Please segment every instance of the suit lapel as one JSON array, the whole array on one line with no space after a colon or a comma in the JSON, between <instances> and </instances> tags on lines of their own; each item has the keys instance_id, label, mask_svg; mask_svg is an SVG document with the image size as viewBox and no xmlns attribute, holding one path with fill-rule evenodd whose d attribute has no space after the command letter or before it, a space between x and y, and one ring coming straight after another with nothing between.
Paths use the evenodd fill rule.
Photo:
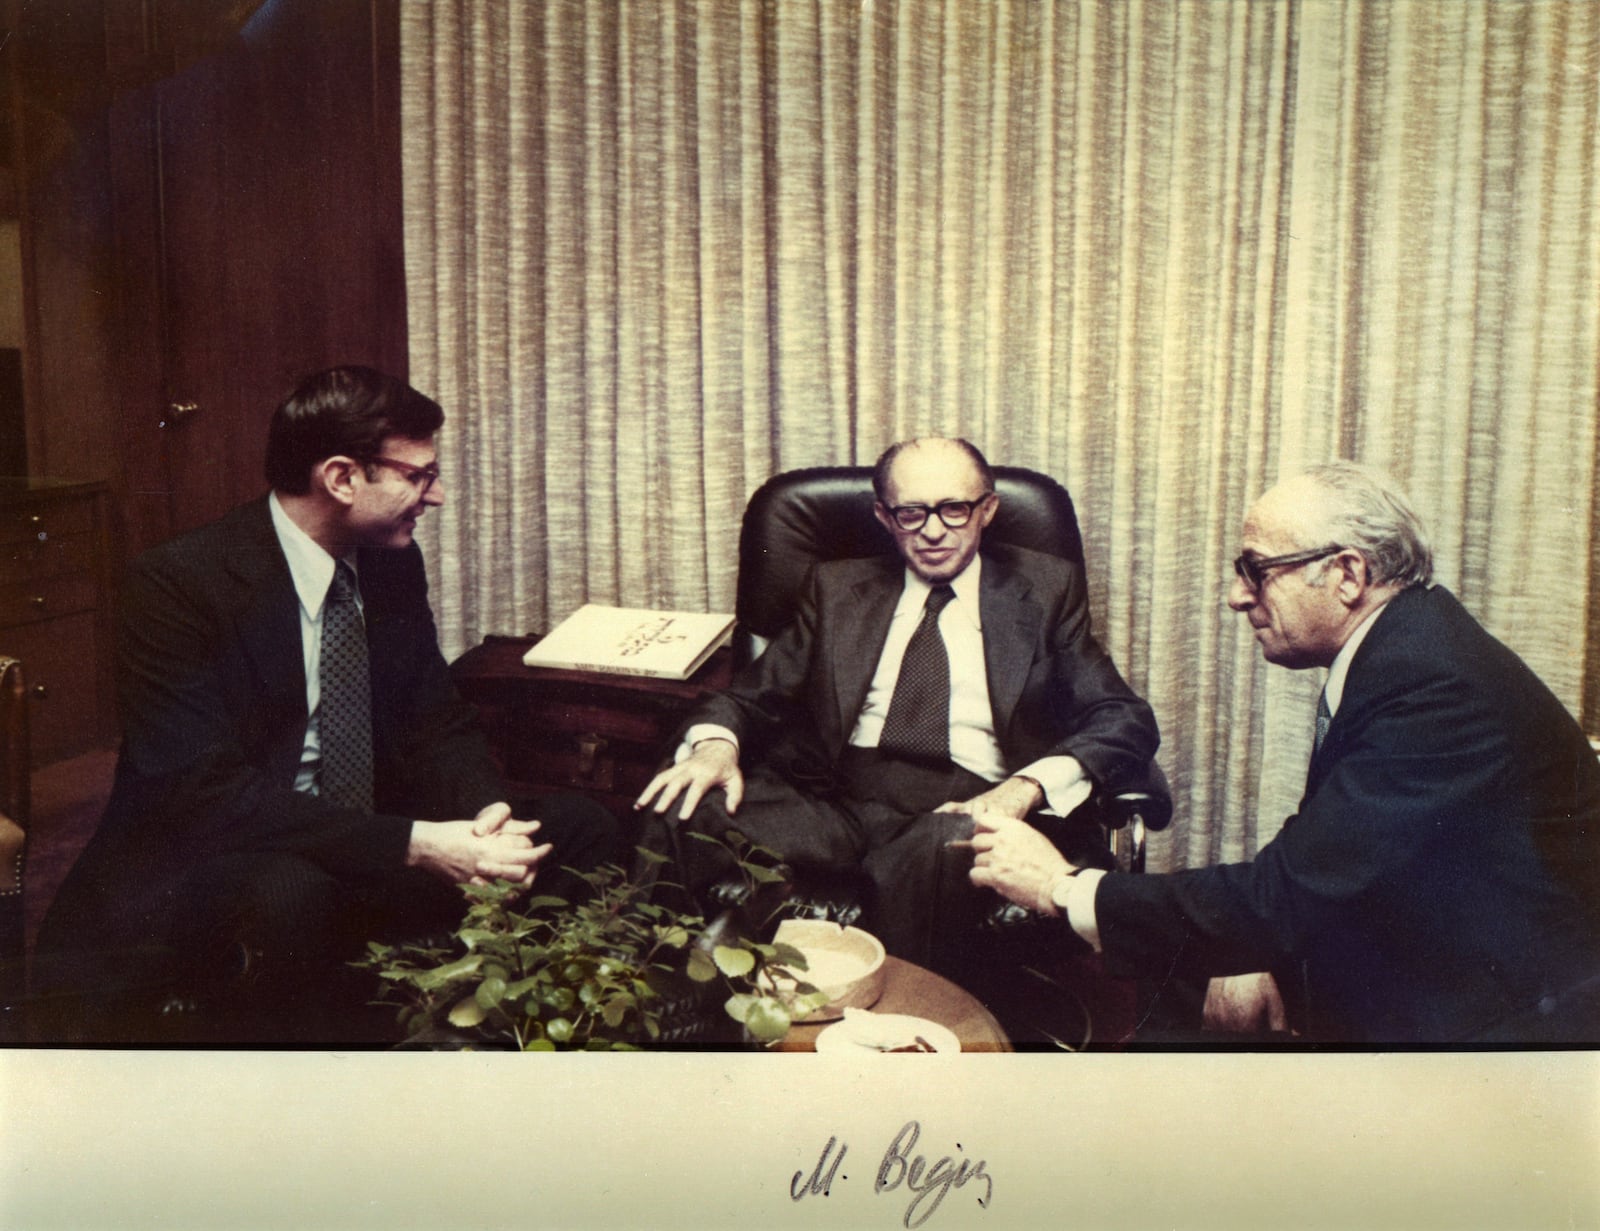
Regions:
<instances>
[{"instance_id":1,"label":"suit lapel","mask_svg":"<svg viewBox=\"0 0 1600 1231\"><path fill-rule=\"evenodd\" d=\"M869 576L855 583L838 617L839 634L831 640L830 656L841 742L848 739L867 696L903 586L903 568L896 556Z\"/></svg>"},{"instance_id":2,"label":"suit lapel","mask_svg":"<svg viewBox=\"0 0 1600 1231\"><path fill-rule=\"evenodd\" d=\"M980 588L980 606L988 687L996 737L1004 747L1010 719L1019 701L1029 673L1043 617L1042 607L1031 596L1031 584L1027 577L998 557L985 556Z\"/></svg>"},{"instance_id":3,"label":"suit lapel","mask_svg":"<svg viewBox=\"0 0 1600 1231\"><path fill-rule=\"evenodd\" d=\"M1339 757L1343 743L1365 704L1370 681L1380 677L1370 671L1369 665L1391 636L1397 635L1403 627L1403 621L1391 618L1396 610L1424 600L1427 591L1419 587L1405 590L1393 597L1377 617L1353 656L1346 676L1338 711L1333 715L1321 747L1315 748L1308 767L1306 797L1310 796L1319 786Z\"/></svg>"},{"instance_id":4,"label":"suit lapel","mask_svg":"<svg viewBox=\"0 0 1600 1231\"><path fill-rule=\"evenodd\" d=\"M305 710L306 685L298 598L289 569L271 522L265 498L243 508L238 548L230 557L228 566L240 639L262 690L269 699L281 703L297 702L302 715Z\"/></svg>"}]
</instances>

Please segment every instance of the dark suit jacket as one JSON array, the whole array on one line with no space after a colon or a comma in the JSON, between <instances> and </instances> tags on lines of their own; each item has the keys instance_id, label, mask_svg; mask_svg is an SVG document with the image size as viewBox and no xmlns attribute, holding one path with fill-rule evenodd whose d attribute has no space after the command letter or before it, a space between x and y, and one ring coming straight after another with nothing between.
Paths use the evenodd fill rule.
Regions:
<instances>
[{"instance_id":1,"label":"dark suit jacket","mask_svg":"<svg viewBox=\"0 0 1600 1231\"><path fill-rule=\"evenodd\" d=\"M1045 755L1074 755L1097 783L1113 787L1143 771L1160 740L1151 709L1126 686L1112 661L1092 636L1083 574L1065 560L1024 549L999 545L985 551L979 599L994 730L1007 768L1014 771ZM904 582L904 565L899 556L825 562L814 569L802 593L794 620L725 692L701 705L688 721L721 724L738 734L746 767L764 761L797 778L829 777L848 740L871 683Z\"/></svg>"},{"instance_id":2,"label":"dark suit jacket","mask_svg":"<svg viewBox=\"0 0 1600 1231\"><path fill-rule=\"evenodd\" d=\"M1311 766L1300 810L1251 862L1145 877L1108 875L1100 885L1095 907L1108 966L1116 974L1160 977L1168 971L1207 975L1274 969L1293 1019L1316 1036L1379 1042L1442 1042L1487 1037L1600 969L1594 911L1600 903L1600 764L1567 710L1513 653L1487 633L1447 590L1404 590L1380 614L1352 660L1339 710Z\"/></svg>"},{"instance_id":3,"label":"dark suit jacket","mask_svg":"<svg viewBox=\"0 0 1600 1231\"><path fill-rule=\"evenodd\" d=\"M437 643L419 548L361 550L358 563L372 671L376 815L341 807L293 789L308 719L297 593L263 498L142 555L131 567L119 608L118 691L123 737L113 791L102 823L52 905L40 949L131 948L161 944L177 885L191 868L210 857L241 852L292 852L353 883L379 877L402 867L412 820L467 818L505 793L471 709L455 694Z\"/></svg>"}]
</instances>

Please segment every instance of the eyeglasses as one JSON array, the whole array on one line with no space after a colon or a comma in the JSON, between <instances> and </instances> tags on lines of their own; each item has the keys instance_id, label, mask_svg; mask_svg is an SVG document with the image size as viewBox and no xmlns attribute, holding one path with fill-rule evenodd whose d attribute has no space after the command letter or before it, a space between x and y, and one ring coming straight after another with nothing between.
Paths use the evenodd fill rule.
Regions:
<instances>
[{"instance_id":1,"label":"eyeglasses","mask_svg":"<svg viewBox=\"0 0 1600 1231\"><path fill-rule=\"evenodd\" d=\"M1266 573L1270 569L1303 565L1331 556L1344 549L1342 545L1332 545L1322 548L1274 557L1257 558L1244 553L1234 559L1233 566L1238 577L1253 591L1259 591L1266 581Z\"/></svg>"},{"instance_id":2,"label":"eyeglasses","mask_svg":"<svg viewBox=\"0 0 1600 1231\"><path fill-rule=\"evenodd\" d=\"M382 456L375 456L364 459L363 464L368 466L377 465L388 466L401 472L402 476L415 486L419 496L425 496L441 476L437 463L432 463L426 467L419 467L394 459Z\"/></svg>"},{"instance_id":3,"label":"eyeglasses","mask_svg":"<svg viewBox=\"0 0 1600 1231\"><path fill-rule=\"evenodd\" d=\"M968 524L974 513L993 493L985 492L975 500L944 501L934 506L915 504L888 506L888 512L900 529L913 532L923 527L930 514L937 515L945 527L958 530Z\"/></svg>"}]
</instances>

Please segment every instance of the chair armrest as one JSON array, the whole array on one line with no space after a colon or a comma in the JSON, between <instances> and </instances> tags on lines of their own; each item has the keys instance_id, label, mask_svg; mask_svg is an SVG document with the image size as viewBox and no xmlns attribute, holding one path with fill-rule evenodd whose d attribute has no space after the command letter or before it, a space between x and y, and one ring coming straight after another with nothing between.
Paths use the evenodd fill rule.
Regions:
<instances>
[{"instance_id":1,"label":"chair armrest","mask_svg":"<svg viewBox=\"0 0 1600 1231\"><path fill-rule=\"evenodd\" d=\"M1171 823L1172 801L1166 776L1157 762L1151 760L1139 779L1113 792L1097 792L1093 802L1109 829L1119 829L1135 821L1141 821L1145 829L1152 832L1164 829Z\"/></svg>"}]
</instances>

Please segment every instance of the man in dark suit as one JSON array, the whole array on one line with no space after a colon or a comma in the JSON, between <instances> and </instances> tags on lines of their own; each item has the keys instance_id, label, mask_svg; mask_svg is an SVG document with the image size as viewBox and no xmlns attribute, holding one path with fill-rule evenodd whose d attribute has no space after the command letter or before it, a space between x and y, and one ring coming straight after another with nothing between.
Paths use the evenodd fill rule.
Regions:
<instances>
[{"instance_id":1,"label":"man in dark suit","mask_svg":"<svg viewBox=\"0 0 1600 1231\"><path fill-rule=\"evenodd\" d=\"M437 641L414 524L444 499L433 439L444 418L438 405L394 377L348 366L311 375L278 407L270 426L266 467L272 493L142 555L131 567L119 610L118 682L123 738L113 792L102 823L52 905L41 936L41 983L83 996L90 1037L116 1037L130 1026L117 1018L125 990L174 984L209 1001L203 1028L249 1041L337 1042L381 1031L394 1017L364 1009L372 987L346 965L370 940L409 938L455 927L465 906L459 886L498 879L572 892L552 864L590 866L610 851L615 825L598 806L571 797L544 800L537 819L515 819L471 709L454 692Z\"/></svg>"},{"instance_id":2,"label":"man in dark suit","mask_svg":"<svg viewBox=\"0 0 1600 1231\"><path fill-rule=\"evenodd\" d=\"M1567 710L1514 654L1482 629L1447 590L1431 585L1431 554L1421 526L1402 494L1383 476L1350 463L1333 463L1284 481L1261 498L1247 517L1229 605L1248 618L1267 660L1291 668L1329 668L1301 809L1252 861L1161 875L1125 876L1074 867L1022 823L981 824L973 882L1067 919L1075 933L1101 950L1112 973L1156 979L1211 979L1206 1017L1228 1030L1285 1025L1311 1039L1379 1043L1600 1041L1600 764Z\"/></svg>"},{"instance_id":3,"label":"man in dark suit","mask_svg":"<svg viewBox=\"0 0 1600 1231\"><path fill-rule=\"evenodd\" d=\"M935 944L934 923L950 934L980 899L965 881L971 855L945 844L971 837L973 815L1029 816L1044 808L1065 818L1100 784L1114 787L1144 769L1159 741L1153 717L1091 634L1082 572L1064 560L1023 549L979 547L998 506L991 470L977 449L965 441L936 438L899 443L882 455L874 474L875 516L893 540L900 556L830 562L812 571L792 623L727 690L692 715L678 761L648 784L637 803L716 835L733 828L774 851L795 871L860 866L877 889L866 921L893 954L924 962ZM703 843L685 842L684 876L697 889L718 874L717 852ZM1104 843L1097 828L1048 817L1041 821L1057 839L1080 853Z\"/></svg>"}]
</instances>

